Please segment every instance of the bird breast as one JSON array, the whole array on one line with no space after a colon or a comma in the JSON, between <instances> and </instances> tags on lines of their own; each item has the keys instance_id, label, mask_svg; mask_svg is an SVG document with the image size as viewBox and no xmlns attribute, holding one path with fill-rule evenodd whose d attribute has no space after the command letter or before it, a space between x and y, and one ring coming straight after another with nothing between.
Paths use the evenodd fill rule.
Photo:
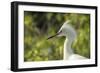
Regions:
<instances>
[{"instance_id":1,"label":"bird breast","mask_svg":"<svg viewBox=\"0 0 100 73\"><path fill-rule=\"evenodd\" d=\"M77 60L88 59L85 57L81 56L77 54L74 54L70 56L69 59L70 60Z\"/></svg>"}]
</instances>

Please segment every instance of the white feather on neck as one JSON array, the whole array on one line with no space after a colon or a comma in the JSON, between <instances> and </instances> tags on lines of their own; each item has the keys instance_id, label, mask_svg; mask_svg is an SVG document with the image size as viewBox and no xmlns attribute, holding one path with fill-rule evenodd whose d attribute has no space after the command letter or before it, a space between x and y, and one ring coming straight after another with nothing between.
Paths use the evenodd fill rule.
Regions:
<instances>
[{"instance_id":1,"label":"white feather on neck","mask_svg":"<svg viewBox=\"0 0 100 73\"><path fill-rule=\"evenodd\" d=\"M76 54L74 54L73 49L71 47L73 40L74 42L75 36L71 36L73 37L67 37L69 38L66 37L64 44L64 60L73 60L74 59L75 60L86 59L88 59L83 56Z\"/></svg>"},{"instance_id":2,"label":"white feather on neck","mask_svg":"<svg viewBox=\"0 0 100 73\"><path fill-rule=\"evenodd\" d=\"M70 39L72 38L68 38L66 37L64 44L64 60L66 60L70 57L69 56L73 54L73 49L72 51L71 45L73 41L73 40Z\"/></svg>"}]
</instances>

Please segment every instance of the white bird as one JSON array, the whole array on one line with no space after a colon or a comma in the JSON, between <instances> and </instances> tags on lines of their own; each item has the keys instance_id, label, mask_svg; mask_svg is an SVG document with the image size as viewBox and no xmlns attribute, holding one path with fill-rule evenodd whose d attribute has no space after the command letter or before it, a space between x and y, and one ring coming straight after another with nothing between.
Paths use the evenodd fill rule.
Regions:
<instances>
[{"instance_id":1,"label":"white bird","mask_svg":"<svg viewBox=\"0 0 100 73\"><path fill-rule=\"evenodd\" d=\"M74 53L72 48L71 47L72 43L76 38L77 35L75 29L70 26L69 21L66 21L62 26L58 32L54 35L48 38L48 39L52 38L56 36L60 36L58 37L63 36L67 37L66 38L64 44L64 55L63 59L66 60L74 60L85 59L87 58L80 55Z\"/></svg>"}]
</instances>

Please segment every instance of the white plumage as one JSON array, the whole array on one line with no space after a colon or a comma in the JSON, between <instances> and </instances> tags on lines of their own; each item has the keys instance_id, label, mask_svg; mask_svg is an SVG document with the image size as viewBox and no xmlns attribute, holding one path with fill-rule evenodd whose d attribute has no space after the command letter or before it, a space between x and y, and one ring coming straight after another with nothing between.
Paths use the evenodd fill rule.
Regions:
<instances>
[{"instance_id":1,"label":"white plumage","mask_svg":"<svg viewBox=\"0 0 100 73\"><path fill-rule=\"evenodd\" d=\"M74 60L77 59L75 60L80 59L86 59L86 58L77 54L73 54L71 55L70 55L68 59L70 60Z\"/></svg>"},{"instance_id":2,"label":"white plumage","mask_svg":"<svg viewBox=\"0 0 100 73\"><path fill-rule=\"evenodd\" d=\"M56 36L60 36L58 37L63 36L67 37L66 38L64 44L64 60L75 60L86 59L86 58L80 55L76 54L75 55L71 47L72 43L76 38L77 35L75 29L71 27L71 24L70 26L69 21L66 21L62 26L58 32L58 33L53 36L49 37L48 39L53 37Z\"/></svg>"}]
</instances>

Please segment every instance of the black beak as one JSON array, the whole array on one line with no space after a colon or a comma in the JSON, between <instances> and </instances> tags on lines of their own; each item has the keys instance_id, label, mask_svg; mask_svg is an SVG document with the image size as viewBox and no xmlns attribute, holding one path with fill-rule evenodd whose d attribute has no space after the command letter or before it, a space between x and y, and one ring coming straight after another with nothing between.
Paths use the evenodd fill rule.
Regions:
<instances>
[{"instance_id":1,"label":"black beak","mask_svg":"<svg viewBox=\"0 0 100 73\"><path fill-rule=\"evenodd\" d=\"M55 37L61 33L62 32L60 32L56 33L56 34L51 36L47 38L47 40L52 38Z\"/></svg>"}]
</instances>

